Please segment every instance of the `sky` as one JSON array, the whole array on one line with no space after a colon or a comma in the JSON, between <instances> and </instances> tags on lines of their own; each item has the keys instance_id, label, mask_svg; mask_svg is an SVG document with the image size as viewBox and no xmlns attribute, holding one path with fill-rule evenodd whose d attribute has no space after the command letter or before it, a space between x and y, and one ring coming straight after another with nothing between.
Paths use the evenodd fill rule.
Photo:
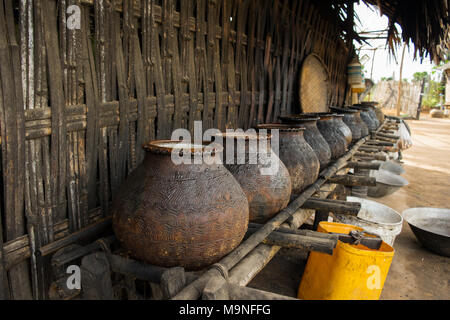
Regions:
<instances>
[{"instance_id":1,"label":"sky","mask_svg":"<svg viewBox=\"0 0 450 320\"><path fill-rule=\"evenodd\" d=\"M391 77L394 75L395 81L399 78L402 47L398 48L396 52L397 62L389 52L386 46L386 39L377 39L375 40L368 40L370 46L366 44L361 45L355 41L356 49L361 48L359 57L364 66L365 74L365 78L370 78L373 60L374 61L372 78L376 83L383 77ZM356 30L359 34L362 31L377 31L387 29L388 24L388 20L386 16L380 16L379 12L376 7L371 6L370 8L362 2L355 5L355 9L360 21L356 21ZM430 75L433 70L434 65L427 56L423 61L421 65L419 56L415 62L413 59L415 53L412 45L409 51L406 47L404 62L402 79L412 79L415 72L427 71ZM367 55L367 62L363 62L363 55ZM373 48L380 48L375 51L375 59L373 59L374 52ZM431 78L440 78L437 73ZM367 34L366 36L375 36ZM398 30L402 30L399 26Z\"/></svg>"}]
</instances>

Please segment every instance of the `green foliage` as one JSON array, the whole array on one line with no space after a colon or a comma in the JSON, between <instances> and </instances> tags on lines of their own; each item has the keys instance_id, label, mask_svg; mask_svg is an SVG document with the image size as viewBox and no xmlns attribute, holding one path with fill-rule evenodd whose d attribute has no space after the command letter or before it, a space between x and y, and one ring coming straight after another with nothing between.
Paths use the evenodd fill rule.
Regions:
<instances>
[{"instance_id":1,"label":"green foliage","mask_svg":"<svg viewBox=\"0 0 450 320\"><path fill-rule=\"evenodd\" d=\"M427 72L425 71L423 72L418 72L414 73L413 77L413 81L416 82L420 82L425 79L425 80L428 79L429 76Z\"/></svg>"},{"instance_id":2,"label":"green foliage","mask_svg":"<svg viewBox=\"0 0 450 320\"><path fill-rule=\"evenodd\" d=\"M424 94L422 102L422 106L432 108L436 106L440 103L440 95L442 88L441 83L439 82L434 81L430 80L427 84Z\"/></svg>"}]
</instances>

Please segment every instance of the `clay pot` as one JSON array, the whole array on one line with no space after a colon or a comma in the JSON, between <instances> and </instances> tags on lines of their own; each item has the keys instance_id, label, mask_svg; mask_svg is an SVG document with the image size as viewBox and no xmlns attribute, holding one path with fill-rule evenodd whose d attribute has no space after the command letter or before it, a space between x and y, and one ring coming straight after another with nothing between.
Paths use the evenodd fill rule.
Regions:
<instances>
[{"instance_id":1,"label":"clay pot","mask_svg":"<svg viewBox=\"0 0 450 320\"><path fill-rule=\"evenodd\" d=\"M376 107L375 106L374 110L378 120L380 124L384 123L385 119L385 116L383 112L380 108Z\"/></svg>"},{"instance_id":2,"label":"clay pot","mask_svg":"<svg viewBox=\"0 0 450 320\"><path fill-rule=\"evenodd\" d=\"M292 188L292 193L299 194L307 187L316 181L319 173L320 163L314 151L304 138L304 134L305 128L296 125L276 124L264 124L256 126L258 130L265 129L271 132L275 129L279 131L279 157L285 165L289 172L291 178Z\"/></svg>"},{"instance_id":3,"label":"clay pot","mask_svg":"<svg viewBox=\"0 0 450 320\"><path fill-rule=\"evenodd\" d=\"M222 138L225 149L223 162L226 168L230 171L241 186L247 198L249 206L249 219L251 222L264 223L286 207L289 203L291 194L291 181L289 173L286 167L276 154L272 150L270 146L270 135L262 136L256 134L251 135L236 133L222 133L215 136ZM225 155L230 147L232 154L232 159L228 159ZM245 146L245 150L237 150L241 142ZM274 168L274 172L264 172L264 169ZM240 157L244 161L238 161ZM230 144L234 144L231 149Z\"/></svg>"},{"instance_id":4,"label":"clay pot","mask_svg":"<svg viewBox=\"0 0 450 320\"><path fill-rule=\"evenodd\" d=\"M331 151L329 146L327 142L323 137L317 127L317 121L321 118L317 117L312 117L308 115L294 115L296 116L280 117L280 119L283 123L290 124L297 124L305 127L304 138L306 141L312 148L315 152L319 160L320 164L320 170L325 169L331 160Z\"/></svg>"},{"instance_id":5,"label":"clay pot","mask_svg":"<svg viewBox=\"0 0 450 320\"><path fill-rule=\"evenodd\" d=\"M337 112L343 115L343 121L351 131L352 135L352 142L356 142L362 138L363 137L361 128L360 124L356 118L357 115L359 115L360 111L335 107L330 107L331 111Z\"/></svg>"},{"instance_id":6,"label":"clay pot","mask_svg":"<svg viewBox=\"0 0 450 320\"><path fill-rule=\"evenodd\" d=\"M363 103L365 104L358 104L355 106L359 106L361 107L368 111L371 117L375 123L378 129L382 122L380 122L376 113L376 107L374 103L373 105L373 102L368 103L368 102Z\"/></svg>"},{"instance_id":7,"label":"clay pot","mask_svg":"<svg viewBox=\"0 0 450 320\"><path fill-rule=\"evenodd\" d=\"M361 115L361 110L356 110L354 110L359 112L357 113L356 113L354 117L361 130L361 134L362 138L368 136L369 134L369 129L366 123L362 120Z\"/></svg>"},{"instance_id":8,"label":"clay pot","mask_svg":"<svg viewBox=\"0 0 450 320\"><path fill-rule=\"evenodd\" d=\"M350 108L355 110L359 110L361 111L360 116L363 121L367 126L369 130L369 132L376 131L378 127L378 120L376 119L376 115L375 115L371 113L369 108L362 106L351 106Z\"/></svg>"},{"instance_id":9,"label":"clay pot","mask_svg":"<svg viewBox=\"0 0 450 320\"><path fill-rule=\"evenodd\" d=\"M345 136L339 123L335 119L337 115L332 113L314 113L314 115L319 116L320 120L317 122L317 126L320 132L329 145L331 152L331 159L334 160L338 159L346 153L348 148L347 138Z\"/></svg>"},{"instance_id":10,"label":"clay pot","mask_svg":"<svg viewBox=\"0 0 450 320\"><path fill-rule=\"evenodd\" d=\"M206 164L204 160L199 164L175 164L170 157L172 152L181 153L176 141L153 141L145 146L146 154L143 163L133 171L122 185L113 202L112 211L114 232L122 245L132 257L150 264L166 267L182 266L187 269L196 270L215 263L239 245L245 235L248 224L248 202L244 192L232 174L221 164ZM184 155L193 158L194 154L204 156L221 150L217 149L209 150L203 145L184 144Z\"/></svg>"},{"instance_id":11,"label":"clay pot","mask_svg":"<svg viewBox=\"0 0 450 320\"><path fill-rule=\"evenodd\" d=\"M343 122L344 115L342 114L335 114L334 120L339 129L343 134L346 140L347 146L351 144L353 138L351 129Z\"/></svg>"}]
</instances>

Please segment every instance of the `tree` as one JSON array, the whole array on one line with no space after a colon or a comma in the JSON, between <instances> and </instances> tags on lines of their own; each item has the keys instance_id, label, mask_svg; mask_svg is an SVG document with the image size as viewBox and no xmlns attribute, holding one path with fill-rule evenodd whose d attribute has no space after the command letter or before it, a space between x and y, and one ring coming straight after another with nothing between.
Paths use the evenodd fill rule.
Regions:
<instances>
[{"instance_id":1,"label":"tree","mask_svg":"<svg viewBox=\"0 0 450 320\"><path fill-rule=\"evenodd\" d=\"M428 78L428 74L425 70L424 72L418 72L414 73L413 77L413 81L416 82L422 82L420 81L425 80Z\"/></svg>"}]
</instances>

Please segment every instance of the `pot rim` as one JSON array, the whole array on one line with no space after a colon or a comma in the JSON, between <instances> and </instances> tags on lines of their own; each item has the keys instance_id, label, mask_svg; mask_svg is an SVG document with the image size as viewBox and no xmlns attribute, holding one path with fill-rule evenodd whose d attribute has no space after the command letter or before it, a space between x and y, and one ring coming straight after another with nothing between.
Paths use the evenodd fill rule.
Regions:
<instances>
[{"instance_id":1,"label":"pot rim","mask_svg":"<svg viewBox=\"0 0 450 320\"><path fill-rule=\"evenodd\" d=\"M299 122L299 124L301 123L316 122L321 119L319 118L321 117L299 117L303 115L294 115L290 116L281 116L278 118L282 121L288 121Z\"/></svg>"},{"instance_id":2,"label":"pot rim","mask_svg":"<svg viewBox=\"0 0 450 320\"><path fill-rule=\"evenodd\" d=\"M360 104L364 105L375 106L379 105L379 102L373 101L362 101Z\"/></svg>"},{"instance_id":3,"label":"pot rim","mask_svg":"<svg viewBox=\"0 0 450 320\"><path fill-rule=\"evenodd\" d=\"M360 112L360 110L352 109L343 108L337 107L332 107L334 106L330 107L331 110L339 112L346 114L352 114L352 115L356 114Z\"/></svg>"},{"instance_id":4,"label":"pot rim","mask_svg":"<svg viewBox=\"0 0 450 320\"><path fill-rule=\"evenodd\" d=\"M253 140L271 140L272 136L270 133L264 134L258 133L252 134L236 132L219 132L221 133L214 134L213 137L220 136L218 137L227 138L233 138L234 140L243 139L246 141Z\"/></svg>"},{"instance_id":5,"label":"pot rim","mask_svg":"<svg viewBox=\"0 0 450 320\"><path fill-rule=\"evenodd\" d=\"M282 132L302 132L306 130L306 128L297 124L286 124L271 123L267 124L260 124L254 127L259 130L263 129L272 130L278 130Z\"/></svg>"},{"instance_id":6,"label":"pot rim","mask_svg":"<svg viewBox=\"0 0 450 320\"><path fill-rule=\"evenodd\" d=\"M202 141L202 145L200 146L193 143L187 142L180 140L153 140L143 146L143 149L150 152L160 154L170 154L173 152L179 152L180 154L187 151L187 153L196 154L211 154L219 153L223 151L223 147L217 144L212 143L207 141Z\"/></svg>"},{"instance_id":7,"label":"pot rim","mask_svg":"<svg viewBox=\"0 0 450 320\"><path fill-rule=\"evenodd\" d=\"M362 112L370 112L370 107L366 106L350 106L349 108L356 110L358 110Z\"/></svg>"}]
</instances>

